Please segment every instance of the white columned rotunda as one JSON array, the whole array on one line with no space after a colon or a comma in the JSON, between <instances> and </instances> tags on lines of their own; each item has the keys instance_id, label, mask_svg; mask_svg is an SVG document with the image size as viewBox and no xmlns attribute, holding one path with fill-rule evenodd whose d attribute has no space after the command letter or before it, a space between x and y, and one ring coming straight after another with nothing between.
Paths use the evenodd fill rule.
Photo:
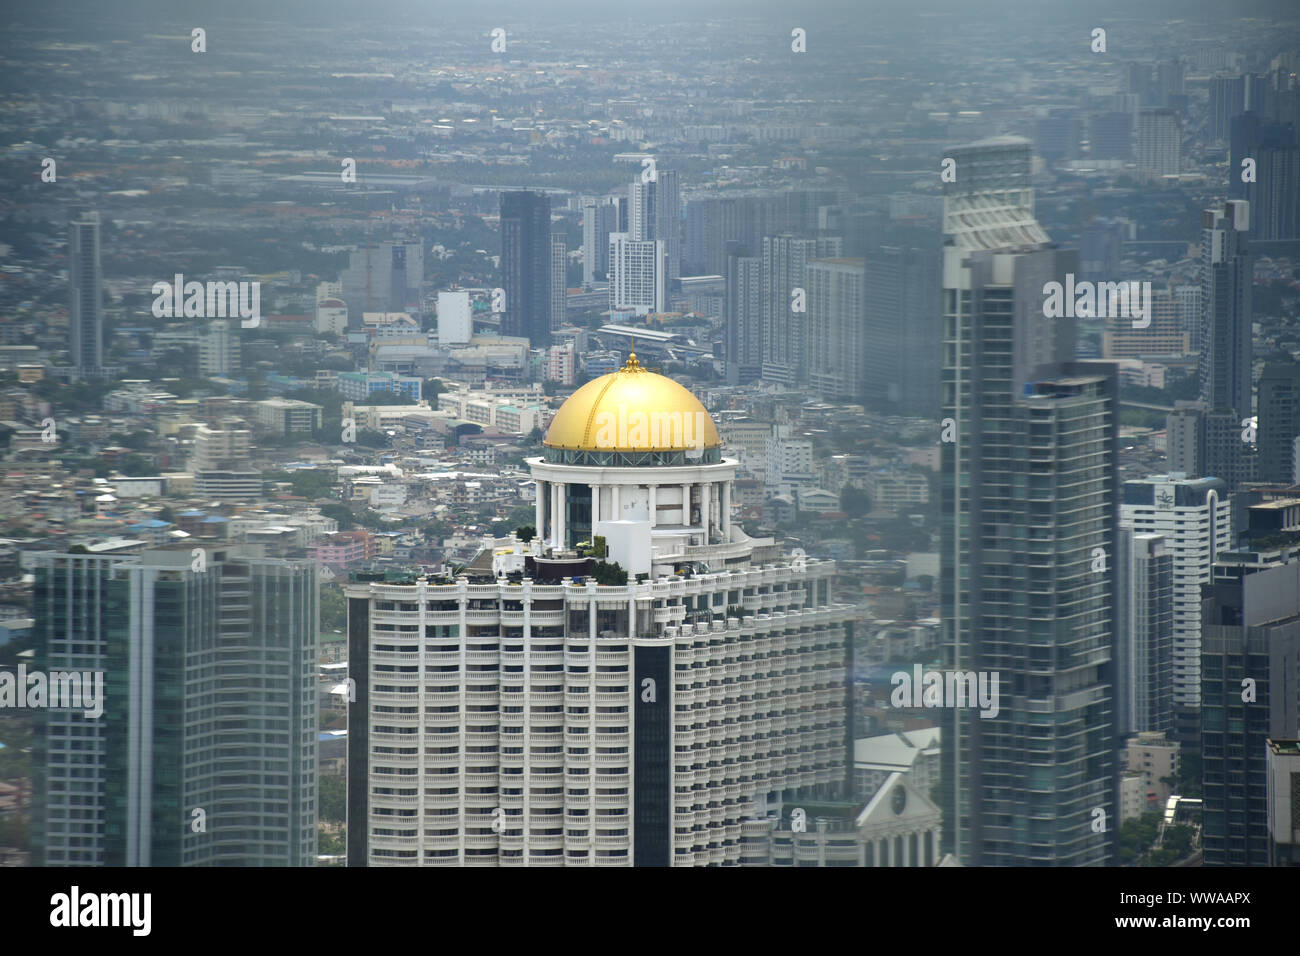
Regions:
<instances>
[{"instance_id":1,"label":"white columned rotunda","mask_svg":"<svg viewBox=\"0 0 1300 956\"><path fill-rule=\"evenodd\" d=\"M722 457L720 437L706 409L686 388L641 366L633 352L622 369L587 383L568 399L553 420L544 439L545 455L527 460L537 484L536 527L546 549L569 550L599 534L608 540L612 557L643 574L711 548L715 559L725 558L733 539L729 500L738 462ZM647 539L651 546L645 554L630 553Z\"/></svg>"}]
</instances>

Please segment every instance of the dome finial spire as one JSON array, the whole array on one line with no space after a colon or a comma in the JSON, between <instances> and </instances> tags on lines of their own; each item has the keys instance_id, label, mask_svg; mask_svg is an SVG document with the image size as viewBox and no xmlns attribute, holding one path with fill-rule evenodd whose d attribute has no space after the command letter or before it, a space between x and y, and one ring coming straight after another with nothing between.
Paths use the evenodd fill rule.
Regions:
<instances>
[{"instance_id":1,"label":"dome finial spire","mask_svg":"<svg viewBox=\"0 0 1300 956\"><path fill-rule=\"evenodd\" d=\"M629 354L623 369L625 371L640 371L641 367L634 350L628 353ZM634 349L634 339L631 346Z\"/></svg>"}]
</instances>

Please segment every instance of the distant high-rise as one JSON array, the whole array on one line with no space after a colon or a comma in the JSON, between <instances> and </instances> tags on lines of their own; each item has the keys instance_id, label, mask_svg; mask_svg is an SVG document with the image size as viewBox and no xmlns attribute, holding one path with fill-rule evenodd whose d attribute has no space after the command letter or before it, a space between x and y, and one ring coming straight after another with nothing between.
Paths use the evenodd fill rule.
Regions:
<instances>
[{"instance_id":1,"label":"distant high-rise","mask_svg":"<svg viewBox=\"0 0 1300 956\"><path fill-rule=\"evenodd\" d=\"M1208 133L1210 139L1225 142L1229 140L1233 118L1244 110L1245 92L1244 76L1220 76L1211 78L1209 82L1209 114Z\"/></svg>"},{"instance_id":2,"label":"distant high-rise","mask_svg":"<svg viewBox=\"0 0 1300 956\"><path fill-rule=\"evenodd\" d=\"M638 180L628 186L628 216L626 232L631 240L642 241L656 238L655 233L656 220L654 207L655 199L655 184Z\"/></svg>"},{"instance_id":3,"label":"distant high-rise","mask_svg":"<svg viewBox=\"0 0 1300 956\"><path fill-rule=\"evenodd\" d=\"M347 304L350 328L359 328L365 312L405 311L407 303L418 300L424 273L423 243L418 239L396 239L368 245L351 253L348 268L341 273L340 280L344 299Z\"/></svg>"},{"instance_id":4,"label":"distant high-rise","mask_svg":"<svg viewBox=\"0 0 1300 956\"><path fill-rule=\"evenodd\" d=\"M822 205L833 203L836 195L830 190L798 190L775 195L693 199L687 204L685 222L686 245L685 254L686 262L691 271L704 274L723 274L728 243L735 242L758 255L765 237L789 234L805 238L818 236L818 213ZM841 256L841 251L823 247L817 256Z\"/></svg>"},{"instance_id":5,"label":"distant high-rise","mask_svg":"<svg viewBox=\"0 0 1300 956\"><path fill-rule=\"evenodd\" d=\"M1250 213L1250 235L1252 240L1283 240L1300 238L1300 142L1295 125L1264 122L1258 113L1249 110L1234 118L1231 127L1230 195L1248 202ZM1247 159L1254 161L1253 181L1242 181Z\"/></svg>"},{"instance_id":6,"label":"distant high-rise","mask_svg":"<svg viewBox=\"0 0 1300 956\"><path fill-rule=\"evenodd\" d=\"M69 280L71 295L69 322L70 338L70 359L78 377L97 376L103 367L104 347L102 275L100 261L100 221L98 212L84 212L69 223Z\"/></svg>"},{"instance_id":7,"label":"distant high-rise","mask_svg":"<svg viewBox=\"0 0 1300 956\"><path fill-rule=\"evenodd\" d=\"M1121 527L1117 552L1118 601L1115 618L1116 698L1116 729L1120 737L1147 731L1170 732L1173 727L1173 556L1164 536Z\"/></svg>"},{"instance_id":8,"label":"distant high-rise","mask_svg":"<svg viewBox=\"0 0 1300 956\"><path fill-rule=\"evenodd\" d=\"M1051 109L1048 117L1035 121L1035 149L1047 161L1071 160L1079 157L1079 144L1083 138L1082 125L1077 111L1068 109Z\"/></svg>"},{"instance_id":9,"label":"distant high-rise","mask_svg":"<svg viewBox=\"0 0 1300 956\"><path fill-rule=\"evenodd\" d=\"M1268 827L1268 768L1265 739L1296 738L1300 721L1300 548L1293 546L1265 551L1235 551L1220 556L1213 569L1213 581L1204 591L1201 650L1202 688L1201 724L1203 803L1202 844L1205 866L1268 866L1271 846Z\"/></svg>"},{"instance_id":10,"label":"distant high-rise","mask_svg":"<svg viewBox=\"0 0 1300 956\"><path fill-rule=\"evenodd\" d=\"M763 324L762 377L764 381L793 386L806 385L808 372L808 304L806 266L813 259L838 255L841 246L838 238L803 239L790 235L764 237L762 241ZM802 289L802 296L794 296L795 289Z\"/></svg>"},{"instance_id":11,"label":"distant high-rise","mask_svg":"<svg viewBox=\"0 0 1300 956\"><path fill-rule=\"evenodd\" d=\"M55 866L313 866L316 853L316 639L319 612L317 568L311 562L260 558L252 548L209 549L201 568L189 549L109 556L28 551L23 564L34 573L35 667L41 671L96 672L104 675L103 712L96 719L75 710L37 709L34 863Z\"/></svg>"},{"instance_id":12,"label":"distant high-rise","mask_svg":"<svg viewBox=\"0 0 1300 956\"><path fill-rule=\"evenodd\" d=\"M519 191L502 193L500 203L502 285L505 293L505 309L501 322L501 334L527 337L533 349L549 346L551 327L551 209L549 197L542 193Z\"/></svg>"},{"instance_id":13,"label":"distant high-rise","mask_svg":"<svg viewBox=\"0 0 1300 956\"><path fill-rule=\"evenodd\" d=\"M1202 314L1198 368L1201 401L1206 405L1204 449L1205 456L1200 475L1224 478L1230 492L1253 477L1254 458L1242 437L1242 420L1252 415L1252 318L1253 257L1245 240L1250 221L1248 203L1231 199L1220 209L1209 209L1203 213L1200 276Z\"/></svg>"},{"instance_id":14,"label":"distant high-rise","mask_svg":"<svg viewBox=\"0 0 1300 956\"><path fill-rule=\"evenodd\" d=\"M591 199L584 201L582 208L583 216L583 287L590 289L598 279L598 274L603 277L608 271L609 233L618 231L618 205L607 200Z\"/></svg>"},{"instance_id":15,"label":"distant high-rise","mask_svg":"<svg viewBox=\"0 0 1300 956\"><path fill-rule=\"evenodd\" d=\"M873 246L866 251L865 371L862 386L873 408L916 417L938 414L939 407L940 357L939 344L942 328L939 234L906 236L901 233L885 244Z\"/></svg>"},{"instance_id":16,"label":"distant high-rise","mask_svg":"<svg viewBox=\"0 0 1300 956\"><path fill-rule=\"evenodd\" d=\"M1186 747L1198 749L1198 719L1200 683L1201 586L1209 582L1211 567L1219 554L1228 550L1232 543L1231 510L1225 481L1212 478L1191 479L1179 474L1159 475L1125 482L1120 513L1120 525L1135 532L1162 535L1173 556L1172 699L1175 737Z\"/></svg>"},{"instance_id":17,"label":"distant high-rise","mask_svg":"<svg viewBox=\"0 0 1300 956\"><path fill-rule=\"evenodd\" d=\"M1074 362L1075 321L1043 318L1043 286L1077 270L1076 254L1053 248L1033 215L1029 141L1018 137L999 137L943 152L956 160L957 182L945 184L942 354L941 603L947 668L996 676L1003 693L1000 712L990 720L972 707L943 708L943 847L967 865L1106 865L1113 857L1112 837L1092 831L1095 809L1117 818L1112 635L1116 588L1113 564L1117 543L1118 378L1114 364Z\"/></svg>"},{"instance_id":18,"label":"distant high-rise","mask_svg":"<svg viewBox=\"0 0 1300 956\"><path fill-rule=\"evenodd\" d=\"M1258 463L1257 476L1260 481L1278 484L1289 484L1297 480L1293 466L1293 455L1296 437L1300 437L1300 363L1292 360L1285 362L1270 362L1266 364L1258 382L1258 430L1257 435Z\"/></svg>"},{"instance_id":19,"label":"distant high-rise","mask_svg":"<svg viewBox=\"0 0 1300 956\"><path fill-rule=\"evenodd\" d=\"M861 259L812 259L806 266L807 324L807 360L809 388L827 400L852 403L860 401L867 378L867 349L865 332L866 284L865 262Z\"/></svg>"},{"instance_id":20,"label":"distant high-rise","mask_svg":"<svg viewBox=\"0 0 1300 956\"><path fill-rule=\"evenodd\" d=\"M1203 467L1205 460L1205 420L1207 408L1204 403L1197 400L1175 400L1173 411L1166 416L1167 458L1170 472L1198 478L1204 474Z\"/></svg>"},{"instance_id":21,"label":"distant high-rise","mask_svg":"<svg viewBox=\"0 0 1300 956\"><path fill-rule=\"evenodd\" d=\"M567 237L565 233L556 231L550 234L550 330L555 331L566 323L567 275Z\"/></svg>"},{"instance_id":22,"label":"distant high-rise","mask_svg":"<svg viewBox=\"0 0 1300 956\"><path fill-rule=\"evenodd\" d=\"M1134 128L1134 118L1131 113L1120 111L1113 111L1093 115L1090 122L1090 159L1114 159L1127 160L1133 158Z\"/></svg>"},{"instance_id":23,"label":"distant high-rise","mask_svg":"<svg viewBox=\"0 0 1300 956\"><path fill-rule=\"evenodd\" d=\"M632 238L626 233L611 233L609 237L609 302L611 310L620 311L626 310L638 315L665 312L667 305L666 269L664 263L666 252L662 241L650 239L638 240Z\"/></svg>"},{"instance_id":24,"label":"distant high-rise","mask_svg":"<svg viewBox=\"0 0 1300 956\"><path fill-rule=\"evenodd\" d=\"M1170 108L1141 109L1138 118L1136 158L1139 170L1150 178L1177 175L1180 171L1181 143L1181 126L1178 112Z\"/></svg>"},{"instance_id":25,"label":"distant high-rise","mask_svg":"<svg viewBox=\"0 0 1300 956\"><path fill-rule=\"evenodd\" d=\"M682 225L679 173L674 170L659 169L652 185L653 199L652 207L653 221L653 232L650 237L664 242L666 268L667 272L666 281L669 289L680 276L682 253L681 239Z\"/></svg>"},{"instance_id":26,"label":"distant high-rise","mask_svg":"<svg viewBox=\"0 0 1300 956\"><path fill-rule=\"evenodd\" d=\"M1200 347L1201 319L1200 296L1201 292L1199 284L1178 285L1172 290L1176 299L1179 328L1188 334L1188 348L1191 353L1197 353Z\"/></svg>"},{"instance_id":27,"label":"distant high-rise","mask_svg":"<svg viewBox=\"0 0 1300 956\"><path fill-rule=\"evenodd\" d=\"M762 258L748 255L737 241L729 244L725 267L725 301L727 381L731 384L745 384L758 380L762 371L763 292L762 281Z\"/></svg>"}]
</instances>

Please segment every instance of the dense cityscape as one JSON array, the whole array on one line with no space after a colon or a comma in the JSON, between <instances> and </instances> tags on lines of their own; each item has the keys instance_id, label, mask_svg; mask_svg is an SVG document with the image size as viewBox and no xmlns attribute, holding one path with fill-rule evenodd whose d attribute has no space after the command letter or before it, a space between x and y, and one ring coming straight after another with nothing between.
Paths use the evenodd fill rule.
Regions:
<instances>
[{"instance_id":1,"label":"dense cityscape","mask_svg":"<svg viewBox=\"0 0 1300 956\"><path fill-rule=\"evenodd\" d=\"M1286 867L1300 855L1300 10L1270 14L998 3L880 8L502 6L479 11L395 3L380 16L334 4L195 8L67 3L65 11L11 10L0 45L0 867L748 866L753 867Z\"/></svg>"}]
</instances>

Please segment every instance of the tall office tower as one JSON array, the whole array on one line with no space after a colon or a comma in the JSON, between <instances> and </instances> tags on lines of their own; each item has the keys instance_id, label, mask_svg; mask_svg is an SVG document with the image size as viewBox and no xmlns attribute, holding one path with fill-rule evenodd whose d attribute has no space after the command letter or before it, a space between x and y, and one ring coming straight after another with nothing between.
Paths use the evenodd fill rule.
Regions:
<instances>
[{"instance_id":1,"label":"tall office tower","mask_svg":"<svg viewBox=\"0 0 1300 956\"><path fill-rule=\"evenodd\" d=\"M231 322L224 320L213 320L199 338L199 371L201 376L228 376L241 370L241 354L238 334L232 327Z\"/></svg>"},{"instance_id":2,"label":"tall office tower","mask_svg":"<svg viewBox=\"0 0 1300 956\"><path fill-rule=\"evenodd\" d=\"M1221 76L1211 78L1209 88L1209 109L1208 132L1210 140L1228 142L1230 138L1232 119L1244 110L1245 92L1244 76Z\"/></svg>"},{"instance_id":3,"label":"tall office tower","mask_svg":"<svg viewBox=\"0 0 1300 956\"><path fill-rule=\"evenodd\" d=\"M350 253L348 268L341 273L340 280L344 299L347 304L350 327L359 329L364 312L405 311L407 302L418 301L424 274L423 243L418 239L396 239L368 245Z\"/></svg>"},{"instance_id":4,"label":"tall office tower","mask_svg":"<svg viewBox=\"0 0 1300 956\"><path fill-rule=\"evenodd\" d=\"M1211 568L1218 555L1229 550L1232 541L1231 510L1225 481L1215 478L1190 479L1178 473L1125 482L1119 524L1133 532L1163 535L1173 555L1173 665L1172 684L1174 735L1185 748L1198 749L1201 630L1201 586L1210 582Z\"/></svg>"},{"instance_id":5,"label":"tall office tower","mask_svg":"<svg viewBox=\"0 0 1300 956\"><path fill-rule=\"evenodd\" d=\"M1200 284L1188 284L1175 287L1173 291L1177 303L1179 328L1188 334L1188 347L1190 352L1195 353L1199 351L1200 345L1199 341L1201 329Z\"/></svg>"},{"instance_id":6,"label":"tall office tower","mask_svg":"<svg viewBox=\"0 0 1300 956\"><path fill-rule=\"evenodd\" d=\"M458 346L467 345L472 337L473 319L469 293L461 291L439 291L437 301L437 329L439 346Z\"/></svg>"},{"instance_id":7,"label":"tall office tower","mask_svg":"<svg viewBox=\"0 0 1300 956\"><path fill-rule=\"evenodd\" d=\"M681 255L681 207L678 173L670 170L659 170L653 182L634 181L628 188L628 217L626 231L629 239L636 241L658 240L662 242L664 250L663 267L665 271L664 283L666 288L671 288L672 282L680 277Z\"/></svg>"},{"instance_id":8,"label":"tall office tower","mask_svg":"<svg viewBox=\"0 0 1300 956\"><path fill-rule=\"evenodd\" d=\"M761 257L747 255L738 242L729 243L725 269L726 364L728 384L746 384L760 379L762 370L763 295Z\"/></svg>"},{"instance_id":9,"label":"tall office tower","mask_svg":"<svg viewBox=\"0 0 1300 956\"><path fill-rule=\"evenodd\" d=\"M1258 458L1258 480L1279 484L1290 484L1296 480L1293 464L1293 452L1296 438L1300 436L1300 363L1292 360L1285 362L1269 362L1265 366L1258 382L1258 429L1257 436Z\"/></svg>"},{"instance_id":10,"label":"tall office tower","mask_svg":"<svg viewBox=\"0 0 1300 956\"><path fill-rule=\"evenodd\" d=\"M1231 150L1229 194L1248 203L1251 216L1251 240L1283 240L1300 238L1300 142L1295 125L1264 122L1258 113L1249 110L1234 118L1231 128ZM1242 181L1246 159L1254 161L1254 179L1249 182Z\"/></svg>"},{"instance_id":11,"label":"tall office tower","mask_svg":"<svg viewBox=\"0 0 1300 956\"><path fill-rule=\"evenodd\" d=\"M943 708L943 794L945 851L972 865L1101 865L1113 858L1111 838L1090 830L1095 807L1116 816L1111 644L1117 497L1117 374L1110 363L1074 363L1074 320L1043 320L1043 286L1076 270L1076 254L1052 248L1033 214L1029 140L999 137L944 151L956 160L957 182L945 184L944 217L942 413L955 441L943 441L941 598L947 666L961 673L995 674L1003 695L999 715L988 720L971 708ZM1107 556L1107 571L1099 570L1098 554Z\"/></svg>"},{"instance_id":12,"label":"tall office tower","mask_svg":"<svg viewBox=\"0 0 1300 956\"><path fill-rule=\"evenodd\" d=\"M847 257L864 258L870 263L873 251L886 244L905 244L907 240L898 234L896 226L883 211L859 208L847 210L841 218L843 233L843 252ZM938 230L928 230L932 236ZM911 232L904 233L910 237Z\"/></svg>"},{"instance_id":13,"label":"tall office tower","mask_svg":"<svg viewBox=\"0 0 1300 956\"><path fill-rule=\"evenodd\" d=\"M1157 62L1154 73L1154 106L1170 107L1175 99L1185 95L1186 64L1181 58Z\"/></svg>"},{"instance_id":14,"label":"tall office tower","mask_svg":"<svg viewBox=\"0 0 1300 956\"><path fill-rule=\"evenodd\" d=\"M762 242L763 294L763 348L762 377L764 381L793 386L804 385L807 379L807 310L806 267L808 262L817 256L817 241L786 235L764 237ZM799 302L792 300L792 291L803 288L804 294Z\"/></svg>"},{"instance_id":15,"label":"tall office tower","mask_svg":"<svg viewBox=\"0 0 1300 956\"><path fill-rule=\"evenodd\" d=\"M1270 850L1268 866L1300 866L1300 740L1268 739L1266 743L1267 821Z\"/></svg>"},{"instance_id":16,"label":"tall office tower","mask_svg":"<svg viewBox=\"0 0 1300 956\"><path fill-rule=\"evenodd\" d=\"M1126 92L1136 97L1141 106L1162 105L1155 102L1152 80L1152 68L1150 64L1138 62L1127 63L1126 78Z\"/></svg>"},{"instance_id":17,"label":"tall office tower","mask_svg":"<svg viewBox=\"0 0 1300 956\"><path fill-rule=\"evenodd\" d=\"M664 262L666 254L663 242L658 240L634 240L626 233L611 233L609 237L609 301L611 310L631 310L637 315L665 312L667 308L666 268Z\"/></svg>"},{"instance_id":18,"label":"tall office tower","mask_svg":"<svg viewBox=\"0 0 1300 956\"><path fill-rule=\"evenodd\" d=\"M316 855L316 636L319 616L317 570L311 562L261 558L252 548L208 550L202 571L188 549L112 556L26 552L23 563L34 575L35 667L41 671L96 672L103 675L102 716L71 710L39 709L34 834L36 865L177 866L312 866Z\"/></svg>"},{"instance_id":19,"label":"tall office tower","mask_svg":"<svg viewBox=\"0 0 1300 956\"><path fill-rule=\"evenodd\" d=\"M825 400L849 403L861 401L867 376L867 341L865 333L866 277L864 259L810 259L806 269L808 386Z\"/></svg>"},{"instance_id":20,"label":"tall office tower","mask_svg":"<svg viewBox=\"0 0 1300 956\"><path fill-rule=\"evenodd\" d=\"M1198 368L1201 400L1206 406L1203 475L1224 478L1230 492L1253 478L1254 458L1242 440L1242 420L1252 415L1252 305L1253 259L1246 238L1250 220L1248 203L1240 200L1228 200L1221 211L1212 208L1203 213L1200 274L1202 316Z\"/></svg>"},{"instance_id":21,"label":"tall office tower","mask_svg":"<svg viewBox=\"0 0 1300 956\"><path fill-rule=\"evenodd\" d=\"M91 210L70 221L68 235L69 257L69 282L71 293L69 321L70 345L70 360L78 377L97 376L103 367L104 347L102 275L100 261L100 222L98 213Z\"/></svg>"},{"instance_id":22,"label":"tall office tower","mask_svg":"<svg viewBox=\"0 0 1300 956\"><path fill-rule=\"evenodd\" d=\"M848 674L853 608L830 603L833 562L783 556L770 539L752 540L732 520L731 487L738 462L721 457L720 439L705 409L686 389L639 366L633 355L622 369L593 380L569 397L549 426L542 456L528 460L537 488L536 537L528 547L511 538L490 540L459 581L356 574L348 586L350 670L358 686L349 721L349 865L677 866L738 864L744 854L743 823L796 800L847 796L850 788ZM578 545L603 539L605 558L599 563ZM707 560L717 571L677 574ZM640 583L616 581L614 563Z\"/></svg>"},{"instance_id":23,"label":"tall office tower","mask_svg":"<svg viewBox=\"0 0 1300 956\"><path fill-rule=\"evenodd\" d=\"M1205 403L1198 401L1176 400L1174 410L1166 416L1167 456L1170 473L1177 473L1192 478L1205 477L1203 469L1205 461L1205 418L1207 410Z\"/></svg>"},{"instance_id":24,"label":"tall office tower","mask_svg":"<svg viewBox=\"0 0 1300 956\"><path fill-rule=\"evenodd\" d=\"M501 334L527 337L532 348L541 348L550 344L551 318L551 243L550 200L546 194L523 191L502 193L500 201L500 215L502 246L501 267L506 309L501 322Z\"/></svg>"},{"instance_id":25,"label":"tall office tower","mask_svg":"<svg viewBox=\"0 0 1300 956\"><path fill-rule=\"evenodd\" d=\"M550 235L550 290L549 327L551 331L557 330L566 323L567 279L568 252L567 245L567 234L553 231Z\"/></svg>"},{"instance_id":26,"label":"tall office tower","mask_svg":"<svg viewBox=\"0 0 1300 956\"><path fill-rule=\"evenodd\" d=\"M408 281L407 272L407 249L405 245L396 245L391 249L390 280L388 292L388 311L406 311Z\"/></svg>"},{"instance_id":27,"label":"tall office tower","mask_svg":"<svg viewBox=\"0 0 1300 956\"><path fill-rule=\"evenodd\" d=\"M794 200L783 194L774 196L750 196L693 200L688 204L686 213L687 259L692 270L705 274L723 274L727 244L733 241L754 252L762 249L763 238L792 232L797 226L791 217L807 215L811 201L806 194ZM814 235L816 227L816 207L812 207L813 225L806 235ZM840 254L824 249L817 254L824 256Z\"/></svg>"},{"instance_id":28,"label":"tall office tower","mask_svg":"<svg viewBox=\"0 0 1300 956\"><path fill-rule=\"evenodd\" d=\"M652 186L653 201L652 205L653 231L650 237L664 242L667 272L666 285L671 289L674 282L680 278L682 251L681 241L682 227L679 175L677 171L660 169Z\"/></svg>"},{"instance_id":29,"label":"tall office tower","mask_svg":"<svg viewBox=\"0 0 1300 956\"><path fill-rule=\"evenodd\" d=\"M684 240L683 249L685 270L691 274L709 274L711 239L717 228L718 211L721 200L714 198L691 199L685 203L684 224Z\"/></svg>"},{"instance_id":30,"label":"tall office tower","mask_svg":"<svg viewBox=\"0 0 1300 956\"><path fill-rule=\"evenodd\" d=\"M782 230L803 236L812 237L819 236L823 234L826 207L836 206L842 198L838 190L824 188L802 188L786 191L778 196L784 200L784 208L781 213L786 224ZM824 253L821 255L838 257L842 254L837 251Z\"/></svg>"},{"instance_id":31,"label":"tall office tower","mask_svg":"<svg viewBox=\"0 0 1300 956\"><path fill-rule=\"evenodd\" d=\"M1136 157L1139 170L1150 178L1158 178L1169 175L1177 175L1180 170L1181 142L1181 126L1178 111L1170 109L1154 108L1141 110L1138 116Z\"/></svg>"},{"instance_id":32,"label":"tall office tower","mask_svg":"<svg viewBox=\"0 0 1300 956\"><path fill-rule=\"evenodd\" d=\"M1034 130L1035 148L1038 154L1050 162L1074 159L1080 156L1080 144L1083 139L1083 130L1078 111L1073 109L1050 109L1047 117L1035 121Z\"/></svg>"},{"instance_id":33,"label":"tall office tower","mask_svg":"<svg viewBox=\"0 0 1300 956\"><path fill-rule=\"evenodd\" d=\"M1118 272L1123 253L1123 243L1131 237L1132 222L1126 220L1094 219L1083 228L1079 241L1080 271L1079 276L1094 281L1112 281Z\"/></svg>"},{"instance_id":34,"label":"tall office tower","mask_svg":"<svg viewBox=\"0 0 1300 956\"><path fill-rule=\"evenodd\" d=\"M604 276L608 271L609 235L617 229L618 206L607 199L584 200L582 209L583 215L583 286L589 290L597 280L598 275Z\"/></svg>"},{"instance_id":35,"label":"tall office tower","mask_svg":"<svg viewBox=\"0 0 1300 956\"><path fill-rule=\"evenodd\" d=\"M654 239L656 218L654 213L655 197L654 183L644 182L636 180L628 186L627 223L626 231L629 239L640 241Z\"/></svg>"},{"instance_id":36,"label":"tall office tower","mask_svg":"<svg viewBox=\"0 0 1300 956\"><path fill-rule=\"evenodd\" d=\"M1116 700L1116 729L1121 738L1140 732L1171 732L1173 727L1173 665L1174 559L1166 538L1161 534L1137 532L1121 524L1116 564L1118 584L1115 618Z\"/></svg>"},{"instance_id":37,"label":"tall office tower","mask_svg":"<svg viewBox=\"0 0 1300 956\"><path fill-rule=\"evenodd\" d=\"M1228 552L1215 563L1213 583L1205 589L1202 632L1202 701L1201 720L1203 800L1202 842L1205 866L1266 866L1269 862L1267 738L1297 738L1300 677L1300 549L1294 545L1280 549Z\"/></svg>"},{"instance_id":38,"label":"tall office tower","mask_svg":"<svg viewBox=\"0 0 1300 956\"><path fill-rule=\"evenodd\" d=\"M1090 120L1090 159L1117 159L1128 160L1133 158L1135 130L1134 116L1130 112L1113 111L1093 115Z\"/></svg>"},{"instance_id":39,"label":"tall office tower","mask_svg":"<svg viewBox=\"0 0 1300 956\"><path fill-rule=\"evenodd\" d=\"M939 413L941 310L941 256L938 233L931 236L897 237L897 241L871 247L866 253L865 375L863 382L865 397L875 410L888 410L908 416L923 417Z\"/></svg>"}]
</instances>

